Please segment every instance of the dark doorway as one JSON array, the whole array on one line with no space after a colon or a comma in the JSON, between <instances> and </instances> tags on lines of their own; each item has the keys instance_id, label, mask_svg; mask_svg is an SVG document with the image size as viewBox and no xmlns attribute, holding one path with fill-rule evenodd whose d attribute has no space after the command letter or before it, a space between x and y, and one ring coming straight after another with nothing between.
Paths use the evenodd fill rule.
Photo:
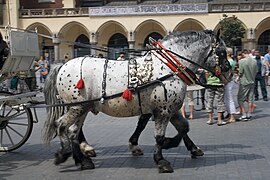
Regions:
<instances>
[{"instance_id":1,"label":"dark doorway","mask_svg":"<svg viewBox=\"0 0 270 180\"><path fill-rule=\"evenodd\" d=\"M74 57L82 57L86 55L90 55L90 48L84 47L78 45L74 45ZM86 35L82 34L80 36L79 35L75 41L76 42L89 45L89 39Z\"/></svg>"},{"instance_id":2,"label":"dark doorway","mask_svg":"<svg viewBox=\"0 0 270 180\"><path fill-rule=\"evenodd\" d=\"M263 56L265 53L266 55L268 48L270 48L270 29L265 31L260 35L260 36L258 40L258 48Z\"/></svg>"},{"instance_id":3,"label":"dark doorway","mask_svg":"<svg viewBox=\"0 0 270 180\"><path fill-rule=\"evenodd\" d=\"M108 56L109 59L117 59L117 56L118 58L120 52L124 51L129 48L129 44L127 39L124 35L120 33L115 33L117 34L112 35L109 40L108 43L108 47L109 51Z\"/></svg>"}]
</instances>

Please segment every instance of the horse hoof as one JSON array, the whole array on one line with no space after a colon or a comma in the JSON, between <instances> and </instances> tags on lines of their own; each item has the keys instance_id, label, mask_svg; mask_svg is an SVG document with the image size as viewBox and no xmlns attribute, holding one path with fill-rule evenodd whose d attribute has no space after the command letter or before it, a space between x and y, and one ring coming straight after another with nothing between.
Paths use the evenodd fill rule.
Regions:
<instances>
[{"instance_id":1,"label":"horse hoof","mask_svg":"<svg viewBox=\"0 0 270 180\"><path fill-rule=\"evenodd\" d=\"M85 154L85 156L90 157L96 157L96 154L95 149L86 142L85 141L80 143L80 148L81 152Z\"/></svg>"},{"instance_id":2,"label":"horse hoof","mask_svg":"<svg viewBox=\"0 0 270 180\"><path fill-rule=\"evenodd\" d=\"M94 149L93 150L85 151L85 155L88 157L96 157L96 153Z\"/></svg>"},{"instance_id":3,"label":"horse hoof","mask_svg":"<svg viewBox=\"0 0 270 180\"><path fill-rule=\"evenodd\" d=\"M81 170L95 169L95 165L94 164L90 158L84 158L81 163Z\"/></svg>"},{"instance_id":4,"label":"horse hoof","mask_svg":"<svg viewBox=\"0 0 270 180\"><path fill-rule=\"evenodd\" d=\"M160 173L170 173L174 172L174 171L169 162L165 160L160 160L158 163L159 174Z\"/></svg>"},{"instance_id":5,"label":"horse hoof","mask_svg":"<svg viewBox=\"0 0 270 180\"><path fill-rule=\"evenodd\" d=\"M132 145L130 142L129 144L129 149L131 152L133 156L140 156L144 154L142 149L137 145Z\"/></svg>"},{"instance_id":6,"label":"horse hoof","mask_svg":"<svg viewBox=\"0 0 270 180\"><path fill-rule=\"evenodd\" d=\"M137 149L133 151L132 150L132 155L135 156L142 156L144 154L142 150L141 149Z\"/></svg>"},{"instance_id":7,"label":"horse hoof","mask_svg":"<svg viewBox=\"0 0 270 180\"><path fill-rule=\"evenodd\" d=\"M57 165L58 165L65 162L71 155L72 153L71 152L65 153L64 153L60 151L59 150L56 154L55 152L55 157L54 164Z\"/></svg>"},{"instance_id":8,"label":"horse hoof","mask_svg":"<svg viewBox=\"0 0 270 180\"><path fill-rule=\"evenodd\" d=\"M203 156L204 154L204 152L199 148L195 149L194 148L191 152L191 156L192 158L196 158L198 156Z\"/></svg>"}]
</instances>

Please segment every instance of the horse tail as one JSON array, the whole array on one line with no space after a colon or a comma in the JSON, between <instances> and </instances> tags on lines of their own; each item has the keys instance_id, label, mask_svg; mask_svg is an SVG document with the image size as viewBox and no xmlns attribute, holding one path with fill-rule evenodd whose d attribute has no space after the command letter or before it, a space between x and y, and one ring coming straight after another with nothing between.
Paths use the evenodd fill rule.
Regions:
<instances>
[{"instance_id":1,"label":"horse tail","mask_svg":"<svg viewBox=\"0 0 270 180\"><path fill-rule=\"evenodd\" d=\"M47 118L44 124L43 131L43 141L46 143L50 143L51 140L57 135L57 131L55 123L55 121L61 117L64 113L65 108L62 106L58 106L60 107L51 107L47 108ZM58 73L62 65L58 65L54 67L53 67L47 77L44 86L44 91L45 103L48 105L53 105L59 103L60 103L57 97L58 92L56 86L56 82Z\"/></svg>"}]
</instances>

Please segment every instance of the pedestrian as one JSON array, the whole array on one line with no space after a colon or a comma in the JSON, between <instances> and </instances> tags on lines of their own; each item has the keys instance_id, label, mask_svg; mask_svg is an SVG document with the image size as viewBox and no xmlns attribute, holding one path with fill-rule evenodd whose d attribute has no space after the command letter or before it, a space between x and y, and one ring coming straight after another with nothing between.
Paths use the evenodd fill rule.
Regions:
<instances>
[{"instance_id":1,"label":"pedestrian","mask_svg":"<svg viewBox=\"0 0 270 180\"><path fill-rule=\"evenodd\" d=\"M45 82L46 76L47 78L48 70L48 61L43 58L43 56L40 56L40 60L37 62L41 65L40 72L40 83L41 83Z\"/></svg>"},{"instance_id":2,"label":"pedestrian","mask_svg":"<svg viewBox=\"0 0 270 180\"><path fill-rule=\"evenodd\" d=\"M233 78L232 78L229 83L225 86L225 94L224 96L226 108L228 112L228 117L227 122L229 123L233 123L237 120L235 120L236 109L234 100L233 96L233 92L232 92L234 84ZM227 48L227 58L231 66L232 72L236 71L235 70L235 66L236 62L232 59L233 52L232 48Z\"/></svg>"},{"instance_id":3,"label":"pedestrian","mask_svg":"<svg viewBox=\"0 0 270 180\"><path fill-rule=\"evenodd\" d=\"M69 55L67 52L64 56L64 63L66 63L70 60Z\"/></svg>"},{"instance_id":4,"label":"pedestrian","mask_svg":"<svg viewBox=\"0 0 270 180\"><path fill-rule=\"evenodd\" d=\"M270 47L268 50L268 54L267 52L264 57L265 61L265 63L267 66L268 72L270 68ZM266 74L265 76L266 86L269 86L268 79L269 74Z\"/></svg>"},{"instance_id":5,"label":"pedestrian","mask_svg":"<svg viewBox=\"0 0 270 180\"><path fill-rule=\"evenodd\" d=\"M117 60L124 61L125 59L125 53L123 52L121 52L118 58L117 59Z\"/></svg>"},{"instance_id":6,"label":"pedestrian","mask_svg":"<svg viewBox=\"0 0 270 180\"><path fill-rule=\"evenodd\" d=\"M34 60L29 70L27 78L26 77L25 81L28 86L30 90L31 91L35 90L37 88L36 77L36 73L40 68L41 70L41 65L35 60Z\"/></svg>"},{"instance_id":7,"label":"pedestrian","mask_svg":"<svg viewBox=\"0 0 270 180\"><path fill-rule=\"evenodd\" d=\"M240 79L239 84L238 99L238 103L240 107L240 111L242 115L239 120L245 120L245 121L250 119L253 108L254 88L255 83L255 79L257 72L258 69L256 60L250 57L247 50L243 50L243 54L244 58L239 63L239 75ZM244 102L247 101L248 103L248 112L245 111Z\"/></svg>"},{"instance_id":8,"label":"pedestrian","mask_svg":"<svg viewBox=\"0 0 270 180\"><path fill-rule=\"evenodd\" d=\"M258 101L259 97L258 88L258 83L260 83L261 90L263 98L264 101L268 101L267 96L267 91L265 81L265 75L269 73L268 71L267 64L265 62L266 60L261 55L259 50L256 50L255 53L255 59L257 63L258 71L256 75L255 81L254 96L255 96L254 100L257 101Z\"/></svg>"},{"instance_id":9,"label":"pedestrian","mask_svg":"<svg viewBox=\"0 0 270 180\"><path fill-rule=\"evenodd\" d=\"M98 58L104 58L104 55L101 53L99 53L98 56Z\"/></svg>"},{"instance_id":10,"label":"pedestrian","mask_svg":"<svg viewBox=\"0 0 270 180\"><path fill-rule=\"evenodd\" d=\"M220 87L218 88L212 88L207 89L207 99L208 97L207 105L208 119L207 123L208 125L212 125L213 123L213 112L214 100L218 101L217 102L218 121L217 125L220 126L228 124L224 121L222 119L223 112L225 111L224 96L224 92L225 88L224 87ZM206 77L208 86L209 85L221 85L220 83L220 79L214 75L209 72L206 72ZM217 66L216 68L221 68Z\"/></svg>"},{"instance_id":11,"label":"pedestrian","mask_svg":"<svg viewBox=\"0 0 270 180\"><path fill-rule=\"evenodd\" d=\"M250 50L249 55L251 58L255 58L255 49L251 49L253 50Z\"/></svg>"},{"instance_id":12,"label":"pedestrian","mask_svg":"<svg viewBox=\"0 0 270 180\"><path fill-rule=\"evenodd\" d=\"M196 76L197 74L200 83L202 84L206 84L207 82L205 72L205 70L200 68L197 70ZM200 91L201 96L202 110L205 110L206 109L205 104L205 90L206 92L205 88L202 88Z\"/></svg>"},{"instance_id":13,"label":"pedestrian","mask_svg":"<svg viewBox=\"0 0 270 180\"><path fill-rule=\"evenodd\" d=\"M188 86L187 88L187 92L186 96L188 103L190 115L189 113L189 119L192 120L193 118L194 107L193 94L194 90L190 89L191 86ZM181 108L181 113L184 118L186 118L185 103L186 102L184 102Z\"/></svg>"}]
</instances>

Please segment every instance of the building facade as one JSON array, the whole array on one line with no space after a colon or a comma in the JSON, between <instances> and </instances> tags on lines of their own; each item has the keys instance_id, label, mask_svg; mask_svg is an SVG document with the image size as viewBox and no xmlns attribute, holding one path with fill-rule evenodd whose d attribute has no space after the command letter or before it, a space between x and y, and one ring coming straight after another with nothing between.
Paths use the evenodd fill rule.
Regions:
<instances>
[{"instance_id":1,"label":"building facade","mask_svg":"<svg viewBox=\"0 0 270 180\"><path fill-rule=\"evenodd\" d=\"M270 45L270 0L228 0L225 2L221 0L126 0L34 0L2 0L0 7L1 18L0 21L2 27L9 25L13 27L30 30L35 30L39 33L47 36L40 36L39 41L40 49L44 52L49 53L52 59L59 60L63 60L67 53L70 58L92 53L101 53L111 58L115 58L118 52L128 48L142 49L147 42L149 35L157 39L161 38L172 32L179 31L212 29L216 31L219 27L219 22L223 17L223 13L229 16L236 15L246 30L245 35L241 42L240 47L248 49L258 48L264 53ZM84 47L79 46L80 43L92 45L92 47L101 47L110 49L108 54L104 52Z\"/></svg>"}]
</instances>

